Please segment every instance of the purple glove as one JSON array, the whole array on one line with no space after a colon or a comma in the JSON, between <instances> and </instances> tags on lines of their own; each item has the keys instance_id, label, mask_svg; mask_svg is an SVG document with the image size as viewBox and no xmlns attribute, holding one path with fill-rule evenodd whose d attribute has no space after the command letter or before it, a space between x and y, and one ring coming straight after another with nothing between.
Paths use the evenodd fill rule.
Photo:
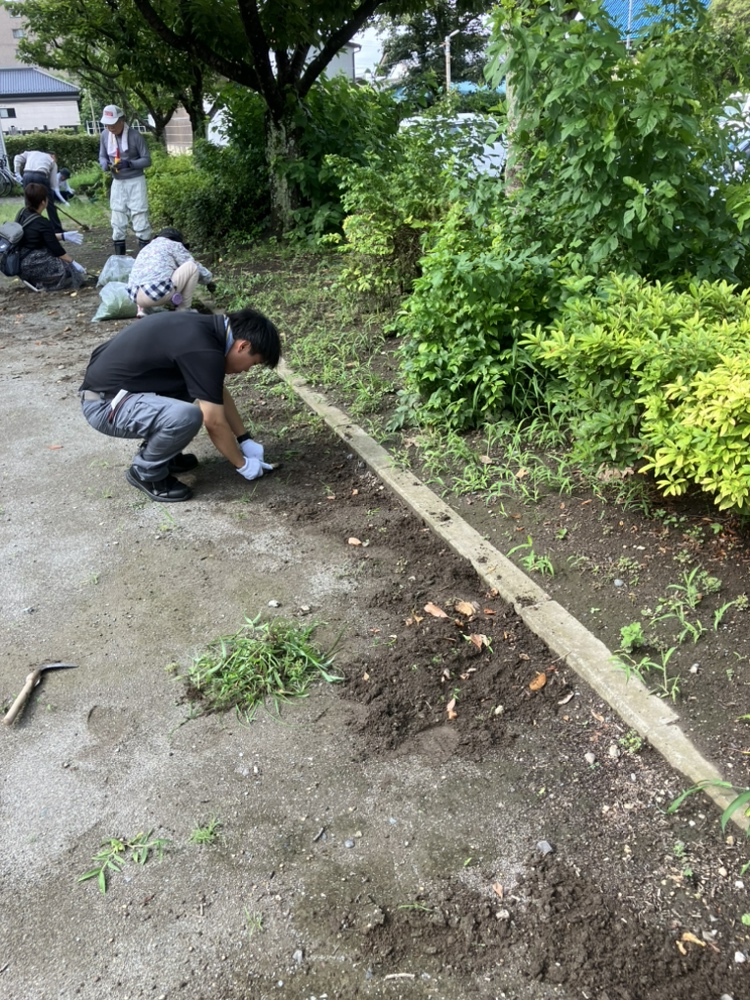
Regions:
<instances>
[{"instance_id":1,"label":"purple glove","mask_svg":"<svg viewBox=\"0 0 750 1000\"><path fill-rule=\"evenodd\" d=\"M129 169L132 165L131 161L126 158L119 161L119 169Z\"/></svg>"}]
</instances>

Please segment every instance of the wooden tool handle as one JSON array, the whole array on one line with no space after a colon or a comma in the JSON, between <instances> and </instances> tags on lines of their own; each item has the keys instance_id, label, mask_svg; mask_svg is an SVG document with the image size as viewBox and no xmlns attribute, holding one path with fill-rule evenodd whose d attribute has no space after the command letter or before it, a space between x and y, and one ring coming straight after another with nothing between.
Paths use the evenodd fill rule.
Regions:
<instances>
[{"instance_id":1,"label":"wooden tool handle","mask_svg":"<svg viewBox=\"0 0 750 1000\"><path fill-rule=\"evenodd\" d=\"M2 720L4 724L11 725L23 709L33 689L38 682L42 671L37 669L28 674L27 678L21 691Z\"/></svg>"}]
</instances>

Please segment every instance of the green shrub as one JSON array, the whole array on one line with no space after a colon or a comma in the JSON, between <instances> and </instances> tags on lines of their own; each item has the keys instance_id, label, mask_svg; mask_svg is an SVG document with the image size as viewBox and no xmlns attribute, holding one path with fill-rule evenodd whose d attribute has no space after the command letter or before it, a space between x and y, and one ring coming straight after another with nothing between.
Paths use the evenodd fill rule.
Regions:
<instances>
[{"instance_id":1,"label":"green shrub","mask_svg":"<svg viewBox=\"0 0 750 1000\"><path fill-rule=\"evenodd\" d=\"M695 483L705 492L712 494L719 509L737 509L747 512L750 508L750 406L750 302L745 301L749 307L744 325L735 332L745 335L736 347L744 353L734 357L725 357L710 371L699 371L691 378L679 378L665 388L663 394L652 393L647 400L642 422L643 447L650 453L643 471L651 471L665 495L682 495Z\"/></svg>"},{"instance_id":2,"label":"green shrub","mask_svg":"<svg viewBox=\"0 0 750 1000\"><path fill-rule=\"evenodd\" d=\"M341 226L344 212L337 174L327 160L328 154L336 154L352 164L364 164L370 155L382 155L398 126L398 106L390 95L367 86L356 86L340 75L329 79L323 79L312 88L303 105L298 106L296 118L299 157L285 164L286 174L301 196L302 204L294 211L295 223L301 233L318 237Z\"/></svg>"},{"instance_id":3,"label":"green shrub","mask_svg":"<svg viewBox=\"0 0 750 1000\"><path fill-rule=\"evenodd\" d=\"M422 260L423 271L397 322L397 331L406 339L401 349L403 373L407 391L421 396L424 416L429 420L445 422L455 429L466 429L485 419L498 416L506 406L518 412L538 404L540 393L536 370L527 352L517 344L520 334L550 306L547 294L555 267L550 258L539 255L533 247L519 252L506 247L501 224L467 224L465 202L455 206Z\"/></svg>"},{"instance_id":4,"label":"green shrub","mask_svg":"<svg viewBox=\"0 0 750 1000\"><path fill-rule=\"evenodd\" d=\"M341 156L330 155L325 162L337 179L341 189L341 202L346 215L343 224L343 236L330 237L327 242L335 242L347 257L341 279L349 288L386 298L409 291L421 270L423 238L435 223L447 217L453 204L465 197L467 184L473 189L486 186L465 179L471 172L471 159L480 149L474 136L453 134L452 104L423 115L418 125L397 133L381 150L371 152L363 164Z\"/></svg>"},{"instance_id":5,"label":"green shrub","mask_svg":"<svg viewBox=\"0 0 750 1000\"><path fill-rule=\"evenodd\" d=\"M558 381L547 391L568 423L574 442L574 456L588 466L606 462L627 466L642 457L641 420L649 398L659 398L667 385L679 379L690 381L697 372L708 371L718 364L723 354L744 351L750 330L748 323L748 292L738 296L728 283L695 283L683 292L675 292L670 285L650 284L639 278L612 275L593 288L569 278L561 283L572 293L561 303L558 318L546 328L539 326L521 341L537 365Z\"/></svg>"},{"instance_id":6,"label":"green shrub","mask_svg":"<svg viewBox=\"0 0 750 1000\"><path fill-rule=\"evenodd\" d=\"M246 160L235 148L219 148L205 142L197 142L193 155L171 156L162 155L155 157L152 167L147 171L151 220L155 230L168 225L180 228L189 239L204 248L215 247L224 242L230 233L243 232L247 237L257 231L268 213L267 186L246 170Z\"/></svg>"},{"instance_id":7,"label":"green shrub","mask_svg":"<svg viewBox=\"0 0 750 1000\"><path fill-rule=\"evenodd\" d=\"M99 137L81 133L73 133L62 131L49 131L24 135L4 135L10 165L16 155L25 151L38 150L55 155L60 169L65 165L72 171L85 170L98 160Z\"/></svg>"},{"instance_id":8,"label":"green shrub","mask_svg":"<svg viewBox=\"0 0 750 1000\"><path fill-rule=\"evenodd\" d=\"M661 280L681 279L686 273L704 279L725 278L736 283L748 277L741 228L750 211L750 189L745 185L727 187L723 169L729 154L727 139L715 122L723 99L714 86L722 54L706 25L706 13L700 0L680 0L678 14L668 8L631 38L636 59L599 3L522 1L496 9L490 74L496 83L508 76L514 97L511 161L519 237L550 252L557 245L583 255L585 270L595 275L617 270Z\"/></svg>"}]
</instances>

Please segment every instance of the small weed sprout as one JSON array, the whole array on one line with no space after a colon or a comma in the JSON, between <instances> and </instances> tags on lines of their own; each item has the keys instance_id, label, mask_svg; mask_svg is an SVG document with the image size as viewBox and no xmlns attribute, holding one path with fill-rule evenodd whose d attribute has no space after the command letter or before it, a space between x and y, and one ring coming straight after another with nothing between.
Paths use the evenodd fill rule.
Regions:
<instances>
[{"instance_id":1,"label":"small weed sprout","mask_svg":"<svg viewBox=\"0 0 750 1000\"><path fill-rule=\"evenodd\" d=\"M244 910L245 920L248 936L251 939L255 933L263 932L263 914L245 908Z\"/></svg>"},{"instance_id":2,"label":"small weed sprout","mask_svg":"<svg viewBox=\"0 0 750 1000\"><path fill-rule=\"evenodd\" d=\"M510 557L515 553L528 550L526 555L519 557L520 564L527 570L531 572L538 572L542 575L554 576L554 567L550 559L546 556L540 556L535 553L531 536L527 536L527 541L514 547L506 554Z\"/></svg>"},{"instance_id":3,"label":"small weed sprout","mask_svg":"<svg viewBox=\"0 0 750 1000\"><path fill-rule=\"evenodd\" d=\"M669 697L674 703L680 694L681 684L679 676L669 676L668 665L672 656L676 651L676 647L672 647L661 653L661 662L657 662L646 655L637 662L623 650L617 652L625 654L615 658L615 665L624 670L628 679L634 674L648 687L650 674L654 674L659 678L655 686L651 688L652 692L656 693L661 697Z\"/></svg>"},{"instance_id":4,"label":"small weed sprout","mask_svg":"<svg viewBox=\"0 0 750 1000\"><path fill-rule=\"evenodd\" d=\"M630 755L634 755L640 752L644 744L644 739L635 729L629 729L623 736L619 738L618 743L623 750Z\"/></svg>"},{"instance_id":5,"label":"small weed sprout","mask_svg":"<svg viewBox=\"0 0 750 1000\"><path fill-rule=\"evenodd\" d=\"M633 622L622 627L620 631L621 641L621 649L628 653L645 645L646 639L640 622Z\"/></svg>"},{"instance_id":6,"label":"small weed sprout","mask_svg":"<svg viewBox=\"0 0 750 1000\"><path fill-rule=\"evenodd\" d=\"M162 838L152 838L152 830L148 833L138 833L134 838L112 838L102 843L100 850L93 857L94 867L79 877L77 881L81 882L96 878L100 892L106 894L108 887L107 876L121 871L129 860L143 866L152 855L161 860L163 856L163 851L168 841Z\"/></svg>"},{"instance_id":7,"label":"small weed sprout","mask_svg":"<svg viewBox=\"0 0 750 1000\"><path fill-rule=\"evenodd\" d=\"M222 822L215 816L209 819L205 825L198 825L192 831L189 838L190 842L201 846L215 843L220 836L219 832L222 826Z\"/></svg>"},{"instance_id":8,"label":"small weed sprout","mask_svg":"<svg viewBox=\"0 0 750 1000\"><path fill-rule=\"evenodd\" d=\"M724 781L707 779L698 783L682 792L667 808L667 814L675 814L686 799L697 792L705 790L709 786L728 790L736 794L721 815L720 822L722 832L726 832L726 827L736 812L741 812L744 817L750 817L750 788L737 790L731 783ZM746 837L750 838L750 826L745 831ZM742 869L743 874L750 865L750 861Z\"/></svg>"}]
</instances>

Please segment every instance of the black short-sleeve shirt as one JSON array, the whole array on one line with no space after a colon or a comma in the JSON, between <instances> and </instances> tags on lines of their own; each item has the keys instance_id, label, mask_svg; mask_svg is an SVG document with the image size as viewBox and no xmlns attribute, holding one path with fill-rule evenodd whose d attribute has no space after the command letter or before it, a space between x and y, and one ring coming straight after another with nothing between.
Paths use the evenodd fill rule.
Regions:
<instances>
[{"instance_id":1,"label":"black short-sleeve shirt","mask_svg":"<svg viewBox=\"0 0 750 1000\"><path fill-rule=\"evenodd\" d=\"M199 400L221 405L223 398L226 335L224 317L183 312L164 313L144 317L121 331L111 340L96 348L91 357L81 388L106 393L116 393L122 389L135 393L150 392L187 401Z\"/></svg>"},{"instance_id":2,"label":"black short-sleeve shirt","mask_svg":"<svg viewBox=\"0 0 750 1000\"><path fill-rule=\"evenodd\" d=\"M53 257L61 257L67 252L57 237L54 225L46 218L25 207L17 214L16 221L20 223L26 222L24 229L24 234L20 244L22 250L30 250L46 249Z\"/></svg>"}]
</instances>

